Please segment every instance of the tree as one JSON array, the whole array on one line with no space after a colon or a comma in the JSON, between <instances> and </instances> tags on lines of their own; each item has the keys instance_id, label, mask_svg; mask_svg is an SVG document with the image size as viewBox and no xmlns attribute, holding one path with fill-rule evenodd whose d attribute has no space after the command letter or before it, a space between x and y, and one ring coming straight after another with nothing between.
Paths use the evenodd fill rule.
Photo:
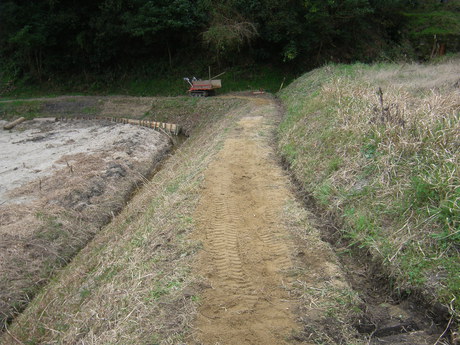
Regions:
<instances>
[{"instance_id":1,"label":"tree","mask_svg":"<svg viewBox=\"0 0 460 345\"><path fill-rule=\"evenodd\" d=\"M174 0L170 1L165 0L161 1L136 1L136 4L132 11L127 13L123 17L124 25L124 29L131 37L141 39L146 47L149 47L151 53L157 52L160 47L166 50L170 65L172 65L172 46L174 42L180 44L181 38L197 34L201 28L203 20L203 15L199 12L199 8L196 1L188 0Z\"/></svg>"},{"instance_id":2,"label":"tree","mask_svg":"<svg viewBox=\"0 0 460 345\"><path fill-rule=\"evenodd\" d=\"M12 0L1 4L0 11L0 24L1 22L0 31L2 51L2 59L6 59L4 55L9 55L14 62L18 65L24 66L32 74L37 77L41 77L43 66L43 59L44 55L43 51L47 44L47 39L49 35L49 23L45 20L46 16L44 14L46 10L43 3L30 2L22 6L20 6Z\"/></svg>"},{"instance_id":3,"label":"tree","mask_svg":"<svg viewBox=\"0 0 460 345\"><path fill-rule=\"evenodd\" d=\"M221 57L222 54L234 54L239 52L242 47L250 43L258 34L255 24L247 20L233 8L224 6L222 4L212 11L212 19L209 28L202 33L203 40L215 53L218 64L220 65Z\"/></svg>"},{"instance_id":4,"label":"tree","mask_svg":"<svg viewBox=\"0 0 460 345\"><path fill-rule=\"evenodd\" d=\"M366 39L366 33L370 24L369 19L373 12L368 0L305 0L305 18L308 29L311 33L310 51L316 55L318 60L324 51L328 55L333 55L334 50L344 55Z\"/></svg>"}]
</instances>

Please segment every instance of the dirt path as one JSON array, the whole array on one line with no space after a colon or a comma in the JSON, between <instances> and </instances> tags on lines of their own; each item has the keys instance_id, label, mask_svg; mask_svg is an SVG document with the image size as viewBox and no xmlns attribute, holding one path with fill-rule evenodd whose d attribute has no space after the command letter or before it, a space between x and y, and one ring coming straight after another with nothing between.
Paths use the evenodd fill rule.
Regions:
<instances>
[{"instance_id":1,"label":"dirt path","mask_svg":"<svg viewBox=\"0 0 460 345\"><path fill-rule=\"evenodd\" d=\"M270 156L274 154L263 133L266 129L267 119L259 115L241 118L237 127L226 141L216 160L209 167L205 175L206 183L198 211L201 233L199 234L204 244L204 250L197 270L207 278L209 285L204 294L196 324L199 342L205 344L284 344L292 331L299 328L292 312L293 304L284 286L286 278L282 271L291 268L290 249L291 244L286 231L280 220L288 193L286 180L280 168Z\"/></svg>"}]
</instances>

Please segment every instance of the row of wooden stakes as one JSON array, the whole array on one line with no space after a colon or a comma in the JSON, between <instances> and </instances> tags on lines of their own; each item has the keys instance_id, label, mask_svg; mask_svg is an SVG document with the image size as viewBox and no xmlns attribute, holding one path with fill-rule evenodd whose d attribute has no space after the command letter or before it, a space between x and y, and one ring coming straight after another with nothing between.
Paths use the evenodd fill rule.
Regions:
<instances>
[{"instance_id":1,"label":"row of wooden stakes","mask_svg":"<svg viewBox=\"0 0 460 345\"><path fill-rule=\"evenodd\" d=\"M153 121L149 120L131 119L126 118L110 117L61 117L56 119L56 121L82 120L104 120L113 122L118 123L136 125L151 128L159 131L163 131L175 135L180 135L181 129L179 125L175 124Z\"/></svg>"}]
</instances>

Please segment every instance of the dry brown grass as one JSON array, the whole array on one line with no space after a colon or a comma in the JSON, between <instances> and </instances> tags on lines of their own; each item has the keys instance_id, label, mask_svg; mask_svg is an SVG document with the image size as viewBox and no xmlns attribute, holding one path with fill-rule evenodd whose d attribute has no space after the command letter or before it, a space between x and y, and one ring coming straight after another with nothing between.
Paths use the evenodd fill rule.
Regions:
<instances>
[{"instance_id":1,"label":"dry brown grass","mask_svg":"<svg viewBox=\"0 0 460 345\"><path fill-rule=\"evenodd\" d=\"M413 64L405 64L393 69L381 69L377 67L370 73L363 74L363 80L375 85L387 86L418 91L416 90L424 91L434 89L448 89L453 87L460 79L459 62L457 58L438 64L427 65Z\"/></svg>"},{"instance_id":2,"label":"dry brown grass","mask_svg":"<svg viewBox=\"0 0 460 345\"><path fill-rule=\"evenodd\" d=\"M350 189L356 182L357 175L367 166L376 165L378 178L371 182L379 187L376 197L382 202L391 202L406 190L411 181L407 179L414 170L422 169L419 174L425 173L429 184L444 183L451 187L447 193L455 194L458 184L460 156L458 152L458 137L460 133L460 122L458 116L460 105L460 88L454 87L453 82L460 73L460 64L450 64L446 66L408 66L408 70L416 76L401 82L401 76L395 86L391 83L395 76L391 73L386 74L378 71L369 71L359 84L353 79L335 80L321 90L325 98L337 98L336 125L339 131L345 132L354 137L364 136L372 133L379 136L375 140L375 149L379 154L374 161L362 155L361 157L341 155L344 168L331 175L330 180L338 188L344 187ZM417 225L419 231L415 234L411 233L411 222L407 222L396 233L389 227L387 238L398 248L409 239L430 241L428 237L432 231L421 228L423 220L419 218ZM346 152L361 150L362 142L356 141L354 147L346 146L337 149ZM382 104L376 88L377 82L388 85L382 88ZM445 176L447 181L436 181L439 175ZM394 260L399 253L393 253L387 260ZM433 227L433 223L425 222L425 227ZM429 152L429 163L423 155ZM414 209L409 218L416 216ZM451 195L445 195L444 198L449 199Z\"/></svg>"},{"instance_id":3,"label":"dry brown grass","mask_svg":"<svg viewBox=\"0 0 460 345\"><path fill-rule=\"evenodd\" d=\"M286 223L296 244L295 255L295 268L287 273L295 279L291 285L285 287L289 292L291 296L295 296L299 300L298 309L299 321L303 324L304 328L296 337L305 341L314 341L321 344L366 344L365 337L358 334L353 325L358 324L364 317L362 309L363 302L355 291L350 286L334 251L331 246L322 240L319 228L315 221L315 217L295 200L287 200L283 216Z\"/></svg>"}]
</instances>

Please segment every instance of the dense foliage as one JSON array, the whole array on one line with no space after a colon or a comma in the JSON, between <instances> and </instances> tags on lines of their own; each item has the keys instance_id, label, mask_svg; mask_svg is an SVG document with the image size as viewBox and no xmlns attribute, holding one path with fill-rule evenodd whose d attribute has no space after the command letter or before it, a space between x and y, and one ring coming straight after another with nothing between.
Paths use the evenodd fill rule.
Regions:
<instances>
[{"instance_id":1,"label":"dense foliage","mask_svg":"<svg viewBox=\"0 0 460 345\"><path fill-rule=\"evenodd\" d=\"M404 25L410 21L419 26L424 17L411 16L415 10L426 14L426 2L431 4L430 10L444 11L453 22L458 14L458 1L452 0L446 4L433 0L421 1L387 0L290 0L283 1L267 0L150 0L94 0L90 1L58 0L3 0L0 4L0 44L1 70L14 77L26 75L38 80L48 79L54 75L109 73L130 73L133 69L161 73L173 67L199 61L204 66L211 64L226 65L260 63L276 63L295 66L303 70L327 61L368 61L380 56L382 51L398 46L402 42ZM450 30L458 31L457 27Z\"/></svg>"}]
</instances>

